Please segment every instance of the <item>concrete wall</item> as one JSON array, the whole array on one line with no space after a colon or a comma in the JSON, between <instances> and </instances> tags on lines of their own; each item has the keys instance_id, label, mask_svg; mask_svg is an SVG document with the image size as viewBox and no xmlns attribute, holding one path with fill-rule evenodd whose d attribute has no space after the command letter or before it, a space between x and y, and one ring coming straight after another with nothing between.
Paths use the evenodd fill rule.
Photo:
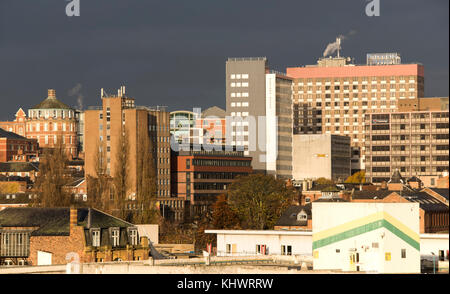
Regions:
<instances>
[{"instance_id":1,"label":"concrete wall","mask_svg":"<svg viewBox=\"0 0 450 294\"><path fill-rule=\"evenodd\" d=\"M322 177L335 180L339 179L344 180L351 175L351 163L350 158L351 154L350 141L349 137L327 134L301 134L293 136L293 176L295 180L312 179L316 179Z\"/></svg>"},{"instance_id":2,"label":"concrete wall","mask_svg":"<svg viewBox=\"0 0 450 294\"><path fill-rule=\"evenodd\" d=\"M446 257L449 250L449 234L420 234L421 242L420 253L422 258L426 258L432 260L432 254L433 252L438 258L439 254L439 250L443 250Z\"/></svg>"},{"instance_id":3,"label":"concrete wall","mask_svg":"<svg viewBox=\"0 0 450 294\"><path fill-rule=\"evenodd\" d=\"M293 177L295 180L312 179L323 177L330 179L332 178L331 159L331 135L302 135L293 135Z\"/></svg>"}]
</instances>

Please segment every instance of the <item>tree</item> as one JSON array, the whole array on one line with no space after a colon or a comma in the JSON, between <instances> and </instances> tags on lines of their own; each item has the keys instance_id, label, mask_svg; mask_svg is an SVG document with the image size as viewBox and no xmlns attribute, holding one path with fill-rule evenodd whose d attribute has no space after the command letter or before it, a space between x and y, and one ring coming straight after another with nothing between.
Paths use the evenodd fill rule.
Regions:
<instances>
[{"instance_id":1,"label":"tree","mask_svg":"<svg viewBox=\"0 0 450 294\"><path fill-rule=\"evenodd\" d=\"M95 163L95 174L86 176L86 181L88 194L87 203L88 206L94 208L104 211L108 213L112 213L111 203L111 198L110 196L112 191L111 184L111 178L106 173L106 168L104 150L104 146L101 146L99 141L97 141L96 146L97 151L94 156L93 160Z\"/></svg>"},{"instance_id":2,"label":"tree","mask_svg":"<svg viewBox=\"0 0 450 294\"><path fill-rule=\"evenodd\" d=\"M212 220L211 224L213 229L240 229L240 223L238 215L231 209L226 197L226 195L220 195L217 200L212 207Z\"/></svg>"},{"instance_id":3,"label":"tree","mask_svg":"<svg viewBox=\"0 0 450 294\"><path fill-rule=\"evenodd\" d=\"M39 168L39 173L35 183L35 189L40 194L33 206L48 207L68 207L72 202L72 195L66 186L74 180L68 170L68 161L69 159L65 147L60 138L54 148L46 149L41 157Z\"/></svg>"},{"instance_id":4,"label":"tree","mask_svg":"<svg viewBox=\"0 0 450 294\"><path fill-rule=\"evenodd\" d=\"M334 183L331 179L327 179L327 178L322 177L320 178L319 178L314 181L316 185L334 185Z\"/></svg>"},{"instance_id":5,"label":"tree","mask_svg":"<svg viewBox=\"0 0 450 294\"><path fill-rule=\"evenodd\" d=\"M346 183L351 183L358 184L365 183L365 171L360 171L353 174L353 175L348 177L345 182Z\"/></svg>"},{"instance_id":6,"label":"tree","mask_svg":"<svg viewBox=\"0 0 450 294\"><path fill-rule=\"evenodd\" d=\"M112 194L114 198L112 204L112 214L120 218L129 220L126 209L125 205L126 205L127 194L129 189L129 149L130 149L128 137L128 133L124 130L120 135L117 143L116 162L113 178L112 180L113 184L113 192Z\"/></svg>"},{"instance_id":7,"label":"tree","mask_svg":"<svg viewBox=\"0 0 450 294\"><path fill-rule=\"evenodd\" d=\"M247 229L265 229L272 228L282 213L292 202L294 197L294 193L292 187L287 187L285 181L277 179L270 175L256 174L252 174L244 177L239 177L236 181L231 184L227 192L228 199L228 203L233 211L238 215L242 228Z\"/></svg>"},{"instance_id":8,"label":"tree","mask_svg":"<svg viewBox=\"0 0 450 294\"><path fill-rule=\"evenodd\" d=\"M137 171L136 175L137 181L136 197L137 207L133 214L133 223L139 224L154 223L158 223L159 219L159 211L156 207L156 200L157 188L155 168L155 160L153 154L153 145L147 133L145 132L141 132L138 142L137 159Z\"/></svg>"},{"instance_id":9,"label":"tree","mask_svg":"<svg viewBox=\"0 0 450 294\"><path fill-rule=\"evenodd\" d=\"M216 234L205 234L205 230L210 229L240 229L240 221L236 213L232 210L228 204L227 200L226 195L220 195L217 200L212 206L212 212L209 210L207 210L203 213L198 222L198 227L195 233L195 247L197 251L201 250L205 250L207 243L214 244L216 241Z\"/></svg>"}]
</instances>

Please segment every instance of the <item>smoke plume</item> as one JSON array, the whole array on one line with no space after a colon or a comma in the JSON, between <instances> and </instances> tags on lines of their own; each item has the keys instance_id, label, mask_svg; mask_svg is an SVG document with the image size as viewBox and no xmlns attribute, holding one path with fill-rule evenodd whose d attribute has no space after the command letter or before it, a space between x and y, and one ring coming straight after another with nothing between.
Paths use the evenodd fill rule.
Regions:
<instances>
[{"instance_id":1,"label":"smoke plume","mask_svg":"<svg viewBox=\"0 0 450 294\"><path fill-rule=\"evenodd\" d=\"M77 83L77 85L73 88L68 91L68 95L71 96L77 96L77 101L78 105L77 106L79 110L82 110L83 108L83 99L84 97L80 91L82 87L83 86L79 83Z\"/></svg>"},{"instance_id":2,"label":"smoke plume","mask_svg":"<svg viewBox=\"0 0 450 294\"><path fill-rule=\"evenodd\" d=\"M325 57L332 54L338 50L339 49L339 45L337 41L336 39L336 41L328 44L324 52L323 53L323 57ZM355 30L351 30L347 35L340 35L336 37L339 38L340 38L341 42L345 39L349 38L348 37L353 35L357 33L356 32Z\"/></svg>"}]
</instances>

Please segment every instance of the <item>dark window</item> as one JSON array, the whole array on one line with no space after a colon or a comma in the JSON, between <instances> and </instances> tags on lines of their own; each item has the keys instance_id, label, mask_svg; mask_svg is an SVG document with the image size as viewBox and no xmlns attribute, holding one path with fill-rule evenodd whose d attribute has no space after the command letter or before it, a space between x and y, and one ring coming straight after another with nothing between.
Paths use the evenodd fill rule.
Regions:
<instances>
[{"instance_id":1,"label":"dark window","mask_svg":"<svg viewBox=\"0 0 450 294\"><path fill-rule=\"evenodd\" d=\"M190 159L186 159L186 169L190 169Z\"/></svg>"},{"instance_id":2,"label":"dark window","mask_svg":"<svg viewBox=\"0 0 450 294\"><path fill-rule=\"evenodd\" d=\"M372 125L372 130L389 130L389 125L385 124L387 125Z\"/></svg>"},{"instance_id":3,"label":"dark window","mask_svg":"<svg viewBox=\"0 0 450 294\"><path fill-rule=\"evenodd\" d=\"M401 249L401 258L406 258L406 249Z\"/></svg>"},{"instance_id":4,"label":"dark window","mask_svg":"<svg viewBox=\"0 0 450 294\"><path fill-rule=\"evenodd\" d=\"M372 167L372 172L390 172L390 167Z\"/></svg>"}]
</instances>

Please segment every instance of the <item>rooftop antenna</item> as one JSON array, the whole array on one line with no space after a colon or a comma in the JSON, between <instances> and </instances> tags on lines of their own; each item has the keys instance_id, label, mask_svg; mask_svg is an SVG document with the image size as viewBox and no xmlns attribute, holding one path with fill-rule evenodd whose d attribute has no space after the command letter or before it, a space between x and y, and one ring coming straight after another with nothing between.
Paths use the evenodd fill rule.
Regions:
<instances>
[{"instance_id":1,"label":"rooftop antenna","mask_svg":"<svg viewBox=\"0 0 450 294\"><path fill-rule=\"evenodd\" d=\"M105 97L104 96L104 90L105 89L101 88L101 98Z\"/></svg>"}]
</instances>

